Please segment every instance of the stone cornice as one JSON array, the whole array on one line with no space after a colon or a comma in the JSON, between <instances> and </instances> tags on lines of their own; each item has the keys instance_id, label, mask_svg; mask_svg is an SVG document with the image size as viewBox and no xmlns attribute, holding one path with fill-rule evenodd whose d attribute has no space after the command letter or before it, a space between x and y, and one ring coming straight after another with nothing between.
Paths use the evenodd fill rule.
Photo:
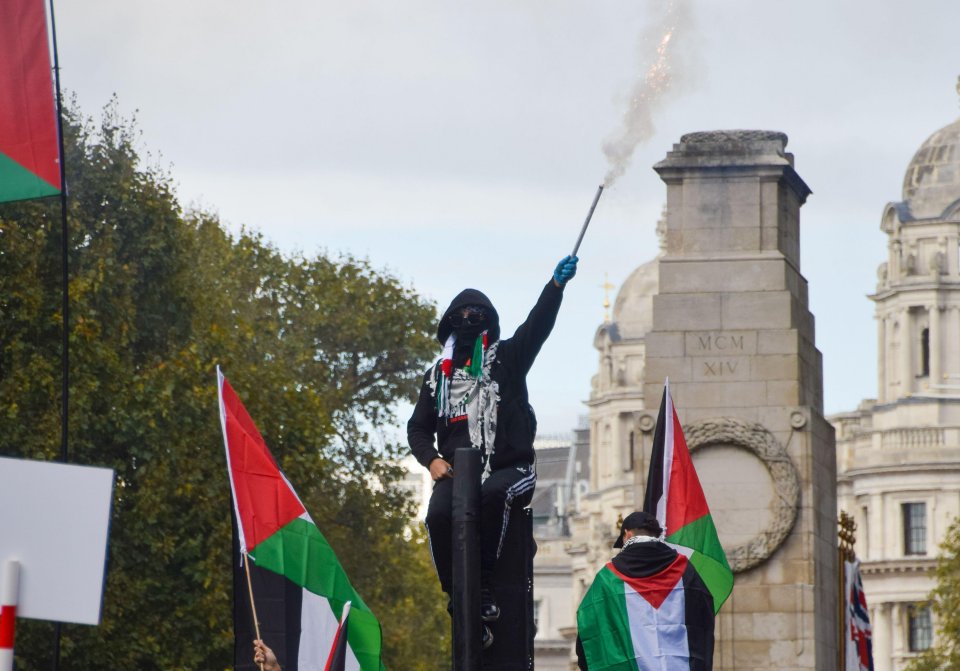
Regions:
<instances>
[{"instance_id":1,"label":"stone cornice","mask_svg":"<svg viewBox=\"0 0 960 671\"><path fill-rule=\"evenodd\" d=\"M871 409L871 414L875 414L889 410L894 409L898 406L905 405L914 405L928 403L934 404L947 403L960 403L960 397L954 396L945 396L924 394L920 392L904 397L892 402L877 404ZM944 426L938 428L953 428Z\"/></svg>"},{"instance_id":2,"label":"stone cornice","mask_svg":"<svg viewBox=\"0 0 960 671\"><path fill-rule=\"evenodd\" d=\"M960 283L945 279L932 280L927 277L918 276L915 282L900 282L887 286L873 294L868 294L867 298L875 302L884 300L900 294L928 291L932 291L955 290L960 288Z\"/></svg>"},{"instance_id":3,"label":"stone cornice","mask_svg":"<svg viewBox=\"0 0 960 671\"><path fill-rule=\"evenodd\" d=\"M624 479L609 486L591 491L583 496L584 499L589 500L597 500L602 498L606 494L612 491L621 490L625 488L632 488L634 484L632 479Z\"/></svg>"},{"instance_id":4,"label":"stone cornice","mask_svg":"<svg viewBox=\"0 0 960 671\"><path fill-rule=\"evenodd\" d=\"M926 557L910 558L887 560L861 561L860 567L863 574L867 575L931 573L936 567L936 558Z\"/></svg>"},{"instance_id":5,"label":"stone cornice","mask_svg":"<svg viewBox=\"0 0 960 671\"><path fill-rule=\"evenodd\" d=\"M582 402L589 407L595 407L617 401L643 401L644 397L642 386L637 386L632 391L610 392L600 392L597 397Z\"/></svg>"},{"instance_id":6,"label":"stone cornice","mask_svg":"<svg viewBox=\"0 0 960 671\"><path fill-rule=\"evenodd\" d=\"M661 258L661 264L701 263L705 261L715 262L724 261L781 261L786 260L784 254L778 250L767 250L733 251L726 250L713 253L684 252L682 256L666 254Z\"/></svg>"},{"instance_id":7,"label":"stone cornice","mask_svg":"<svg viewBox=\"0 0 960 671\"><path fill-rule=\"evenodd\" d=\"M870 467L862 467L849 469L838 475L838 480L847 480L866 475L876 475L892 473L897 474L908 472L914 473L919 472L956 472L960 466L960 461L954 460L952 461L887 464Z\"/></svg>"}]
</instances>

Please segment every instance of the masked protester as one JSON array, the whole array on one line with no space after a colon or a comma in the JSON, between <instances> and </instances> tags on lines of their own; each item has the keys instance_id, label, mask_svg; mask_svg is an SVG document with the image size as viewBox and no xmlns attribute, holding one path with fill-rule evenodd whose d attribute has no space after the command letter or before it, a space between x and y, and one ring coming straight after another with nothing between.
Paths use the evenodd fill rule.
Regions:
<instances>
[{"instance_id":1,"label":"masked protester","mask_svg":"<svg viewBox=\"0 0 960 671\"><path fill-rule=\"evenodd\" d=\"M453 457L457 448L472 447L481 451L482 471L480 527L481 561L481 617L484 622L496 621L501 614L493 595L492 576L503 545L511 511L529 504L536 483L533 442L537 424L527 396L526 375L553 327L561 303L564 285L575 276L578 257L562 258L526 320L509 339L500 341L499 315L490 301L482 292L468 288L455 297L440 320L436 337L443 348L441 358L426 372L416 406L406 428L412 454L429 470L435 483L426 518L431 551L442 588L449 598L452 593L452 511ZM492 633L484 626L482 644L487 648L492 642Z\"/></svg>"}]
</instances>

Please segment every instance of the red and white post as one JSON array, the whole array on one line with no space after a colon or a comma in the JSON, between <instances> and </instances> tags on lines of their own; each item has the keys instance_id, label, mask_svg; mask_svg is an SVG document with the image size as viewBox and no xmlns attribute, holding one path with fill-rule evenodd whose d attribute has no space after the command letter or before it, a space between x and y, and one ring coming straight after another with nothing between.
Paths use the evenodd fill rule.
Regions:
<instances>
[{"instance_id":1,"label":"red and white post","mask_svg":"<svg viewBox=\"0 0 960 671\"><path fill-rule=\"evenodd\" d=\"M4 564L2 586L0 586L0 671L12 671L14 658L14 645L16 612L19 596L19 582L20 562L11 558Z\"/></svg>"}]
</instances>

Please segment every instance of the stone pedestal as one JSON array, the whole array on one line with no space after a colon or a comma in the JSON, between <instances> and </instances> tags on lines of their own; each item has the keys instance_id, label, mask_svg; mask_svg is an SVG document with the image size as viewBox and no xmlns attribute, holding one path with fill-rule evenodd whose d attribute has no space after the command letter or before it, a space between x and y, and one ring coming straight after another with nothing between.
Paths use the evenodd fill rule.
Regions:
<instances>
[{"instance_id":1,"label":"stone pedestal","mask_svg":"<svg viewBox=\"0 0 960 671\"><path fill-rule=\"evenodd\" d=\"M807 285L800 273L799 209L811 191L794 170L783 133L759 131L724 131L687 134L656 167L668 190L665 252L659 263L659 292L653 299L653 328L647 333L644 398L660 399L664 378L670 377L672 394L725 549L736 574L734 592L718 616L715 669L757 670L834 669L837 663L837 594L835 452L833 428L822 417L822 360L814 339L814 320L808 308Z\"/></svg>"}]
</instances>

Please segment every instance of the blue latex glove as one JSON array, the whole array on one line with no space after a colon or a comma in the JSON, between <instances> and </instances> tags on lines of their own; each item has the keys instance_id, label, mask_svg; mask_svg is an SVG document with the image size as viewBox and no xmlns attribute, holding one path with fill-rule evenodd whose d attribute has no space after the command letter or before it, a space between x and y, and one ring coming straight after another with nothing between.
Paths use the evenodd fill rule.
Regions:
<instances>
[{"instance_id":1,"label":"blue latex glove","mask_svg":"<svg viewBox=\"0 0 960 671\"><path fill-rule=\"evenodd\" d=\"M578 262L578 257L569 255L560 260L554 271L553 276L554 281L561 287L565 285L570 280L575 276Z\"/></svg>"}]
</instances>

